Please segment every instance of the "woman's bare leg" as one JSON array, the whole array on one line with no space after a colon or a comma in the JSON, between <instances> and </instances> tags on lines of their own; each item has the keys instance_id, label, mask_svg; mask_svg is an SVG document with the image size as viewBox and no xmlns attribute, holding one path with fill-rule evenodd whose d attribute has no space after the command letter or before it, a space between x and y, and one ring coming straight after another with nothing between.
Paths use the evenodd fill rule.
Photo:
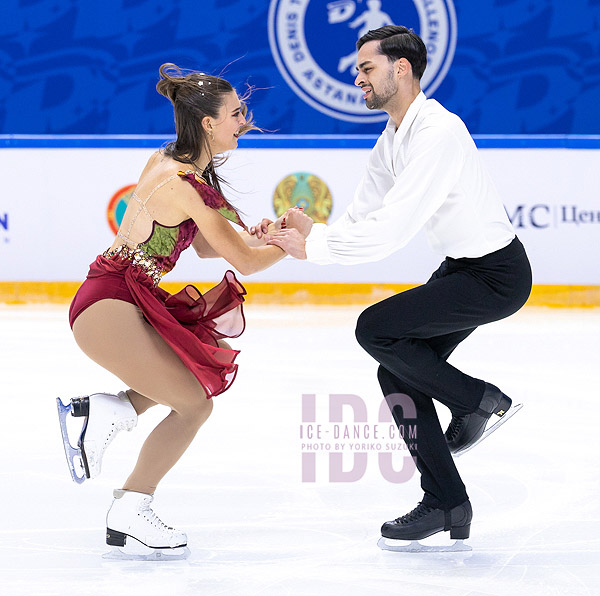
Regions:
<instances>
[{"instance_id":1,"label":"woman's bare leg","mask_svg":"<svg viewBox=\"0 0 600 596\"><path fill-rule=\"evenodd\" d=\"M140 415L146 411L153 406L158 403L130 388L129 388L126 392L137 414Z\"/></svg>"},{"instance_id":2,"label":"woman's bare leg","mask_svg":"<svg viewBox=\"0 0 600 596\"><path fill-rule=\"evenodd\" d=\"M147 400L170 407L172 411L149 435L141 450L136 466L123 488L138 492L152 494L159 482L183 454L212 410L212 400L208 400L202 386L175 353L149 324L145 322L138 308L134 305L123 301L105 299L94 304L81 313L74 323L73 332L78 345L93 360L117 376L132 389L127 392L139 414L150 406Z\"/></svg>"}]
</instances>

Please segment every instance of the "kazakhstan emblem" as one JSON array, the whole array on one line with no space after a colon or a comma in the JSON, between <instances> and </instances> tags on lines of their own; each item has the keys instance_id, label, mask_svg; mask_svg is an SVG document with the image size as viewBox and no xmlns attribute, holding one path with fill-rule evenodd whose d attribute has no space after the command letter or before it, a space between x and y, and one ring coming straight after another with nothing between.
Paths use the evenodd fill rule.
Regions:
<instances>
[{"instance_id":1,"label":"kazakhstan emblem","mask_svg":"<svg viewBox=\"0 0 600 596\"><path fill-rule=\"evenodd\" d=\"M277 184L273 198L273 207L278 218L290 208L296 206L303 208L305 213L318 223L326 223L331 213L332 207L332 200L331 193L327 185L316 175L304 172L298 172L287 176Z\"/></svg>"}]
</instances>

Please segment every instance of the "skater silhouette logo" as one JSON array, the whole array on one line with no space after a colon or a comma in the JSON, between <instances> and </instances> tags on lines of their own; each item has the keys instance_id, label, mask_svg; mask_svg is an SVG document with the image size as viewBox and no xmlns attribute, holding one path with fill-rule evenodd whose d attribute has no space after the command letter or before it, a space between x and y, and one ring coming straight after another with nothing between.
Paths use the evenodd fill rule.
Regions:
<instances>
[{"instance_id":1,"label":"skater silhouette logo","mask_svg":"<svg viewBox=\"0 0 600 596\"><path fill-rule=\"evenodd\" d=\"M455 50L457 29L455 12L452 0L335 0L328 2L321 0L271 0L269 12L269 38L271 50L280 73L294 92L304 101L321 112L338 119L356 122L371 122L384 121L389 117L384 112L368 110L362 98L362 90L353 84L356 73L356 41L370 30L393 24L406 26L415 30L425 42L428 52L428 65L421 82L424 92L430 96L442 82L451 64Z\"/></svg>"}]
</instances>

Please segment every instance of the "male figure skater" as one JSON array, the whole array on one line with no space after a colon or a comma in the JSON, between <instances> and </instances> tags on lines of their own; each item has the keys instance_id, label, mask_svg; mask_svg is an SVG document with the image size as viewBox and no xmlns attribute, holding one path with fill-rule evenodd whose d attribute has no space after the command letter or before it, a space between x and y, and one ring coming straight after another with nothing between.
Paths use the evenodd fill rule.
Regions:
<instances>
[{"instance_id":1,"label":"male figure skater","mask_svg":"<svg viewBox=\"0 0 600 596\"><path fill-rule=\"evenodd\" d=\"M505 318L523 307L531 290L531 271L526 253L516 235L471 137L461 119L424 95L419 84L426 66L426 48L420 37L405 27L387 26L368 32L358 40L356 85L362 87L367 108L385 110L391 118L372 151L364 176L345 215L330 226L314 224L305 242L298 230L283 230L269 241L296 257L320 264L354 264L382 259L404 246L424 226L432 249L446 257L427 283L368 307L357 320L356 337L363 348L379 362L378 379L397 424L404 424L403 408L394 406L394 394L409 395L416 407L417 440L413 450L425 495L414 511L382 525L382 537L414 541L444 530L459 539L468 538L472 514L471 504L452 457L471 448L516 411L509 397L494 385L467 375L446 362L452 351L480 325ZM438 400L452 411L452 422L444 434L432 400ZM265 220L255 230L265 232ZM293 226L294 213L288 215Z\"/></svg>"}]
</instances>

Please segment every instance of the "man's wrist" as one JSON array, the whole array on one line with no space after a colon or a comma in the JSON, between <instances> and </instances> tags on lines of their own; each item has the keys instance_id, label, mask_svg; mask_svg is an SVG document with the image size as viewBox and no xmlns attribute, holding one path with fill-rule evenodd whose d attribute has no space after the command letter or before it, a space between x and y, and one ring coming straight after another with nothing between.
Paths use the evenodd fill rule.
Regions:
<instances>
[{"instance_id":1,"label":"man's wrist","mask_svg":"<svg viewBox=\"0 0 600 596\"><path fill-rule=\"evenodd\" d=\"M326 224L318 223L314 223L309 234L305 240L305 252L307 261L319 264L324 264L333 263L330 254L327 239L327 231L328 227Z\"/></svg>"}]
</instances>

